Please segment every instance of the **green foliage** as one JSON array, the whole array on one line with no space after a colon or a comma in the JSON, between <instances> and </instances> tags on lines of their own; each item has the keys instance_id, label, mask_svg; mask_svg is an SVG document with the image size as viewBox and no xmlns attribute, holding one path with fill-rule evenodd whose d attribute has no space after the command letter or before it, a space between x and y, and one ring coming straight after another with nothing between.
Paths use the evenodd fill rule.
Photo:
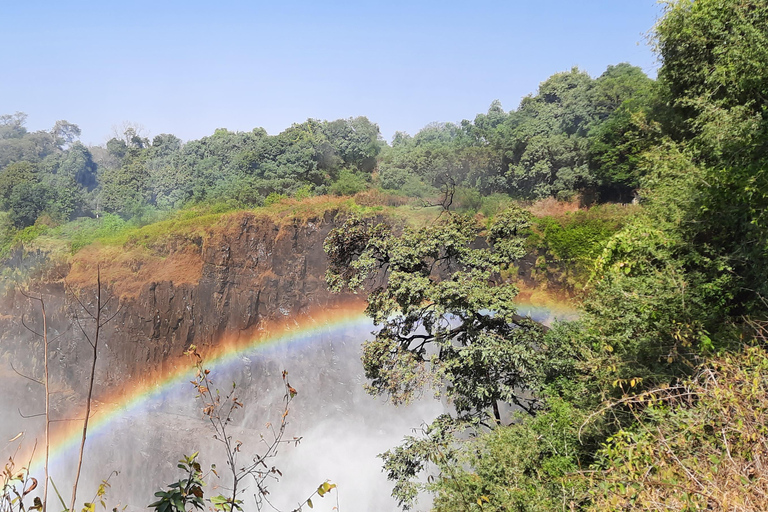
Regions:
<instances>
[{"instance_id":1,"label":"green foliage","mask_svg":"<svg viewBox=\"0 0 768 512\"><path fill-rule=\"evenodd\" d=\"M29 162L23 161L10 164L0 171L0 208L4 209L8 209L10 205L9 201L14 188L23 183L33 183L38 181L38 179L35 166Z\"/></svg>"},{"instance_id":2,"label":"green foliage","mask_svg":"<svg viewBox=\"0 0 768 512\"><path fill-rule=\"evenodd\" d=\"M500 212L484 232L470 216L446 213L436 222L421 229L406 228L397 233L392 226L357 216L350 217L343 226L331 232L324 245L329 258L327 280L331 289L369 290L367 313L380 328L373 339L363 345L363 364L370 392L387 396L394 403L406 402L429 384L452 402L457 416L443 415L423 431L423 437L409 436L403 445L382 454L388 476L395 484L393 494L403 508L409 508L420 491L437 492L447 510L471 510L467 503L489 504L488 492L481 481L472 491L464 481L478 478L462 473L462 463L472 464L477 461L462 458L479 450L474 446L463 446L467 428L476 433L502 424L502 407L513 405L532 414L542 406L537 393L556 379L573 372L572 337L548 335L543 327L517 314L514 301L518 289L500 279L499 272L525 254L525 236L530 225L530 214L516 206ZM440 472L437 482L419 483L418 475L431 465ZM565 463L553 455L546 468L556 468ZM489 245L478 248L475 242L482 233ZM520 503L534 495L529 493L514 498ZM552 490L563 486L552 477ZM566 470L550 470L560 478ZM553 491L552 504L562 497ZM539 448L545 451L545 441L540 440ZM576 459L565 457L572 466ZM503 510L508 501L498 507Z\"/></svg>"},{"instance_id":3,"label":"green foliage","mask_svg":"<svg viewBox=\"0 0 768 512\"><path fill-rule=\"evenodd\" d=\"M468 212L477 212L482 206L483 202L481 194L478 190L463 187L459 187L455 192L453 199L455 206L461 211Z\"/></svg>"},{"instance_id":4,"label":"green foliage","mask_svg":"<svg viewBox=\"0 0 768 512\"><path fill-rule=\"evenodd\" d=\"M7 203L9 208L9 218L13 225L20 229L34 224L38 217L44 210L49 203L55 201L56 191L41 183L24 182L14 186Z\"/></svg>"},{"instance_id":5,"label":"green foliage","mask_svg":"<svg viewBox=\"0 0 768 512\"><path fill-rule=\"evenodd\" d=\"M498 213L513 205L513 200L509 195L501 193L495 193L490 195L482 197L482 204L480 208L480 211L485 217L492 218Z\"/></svg>"},{"instance_id":6,"label":"green foliage","mask_svg":"<svg viewBox=\"0 0 768 512\"><path fill-rule=\"evenodd\" d=\"M570 289L579 289L585 286L594 271L595 262L602 252L605 244L609 238L618 232L632 215L637 213L636 209L617 206L603 205L558 216L547 216L536 218L527 242L528 247L536 250L542 259L547 279Z\"/></svg>"},{"instance_id":7,"label":"green foliage","mask_svg":"<svg viewBox=\"0 0 768 512\"><path fill-rule=\"evenodd\" d=\"M670 95L677 117L670 122L669 131L676 137L684 140L684 149L693 166L699 168L698 195L691 199L690 219L697 222L684 226L686 239L699 244L698 252L713 264L700 270L714 281L718 272L728 271L732 284L726 292L732 307L752 312L762 310L766 289L764 276L768 266L764 249L768 236L764 220L768 183L762 170L768 162L765 149L768 144L768 122L764 105L767 92L765 78L768 74L768 5L761 1L738 2L734 0L719 2L709 0L700 2L670 2L656 32L656 43L664 63L659 75Z\"/></svg>"},{"instance_id":8,"label":"green foliage","mask_svg":"<svg viewBox=\"0 0 768 512\"><path fill-rule=\"evenodd\" d=\"M652 145L655 125L641 117L655 111L658 107L652 81L639 69L625 63L610 67L597 80L577 69L554 75L541 84L537 94L524 98L517 111L505 112L497 100L490 106L487 114L479 114L473 122L465 120L459 126L449 123L428 125L412 138L399 132L391 146L382 153L379 164L381 185L386 189L403 189L408 181L417 179L439 189L449 182L480 194L503 192L519 197L538 198L553 196L563 199L571 198L577 192L598 185L607 191L606 199L626 199L640 175L636 168L638 154ZM475 204L466 207L477 209Z\"/></svg>"},{"instance_id":9,"label":"green foliage","mask_svg":"<svg viewBox=\"0 0 768 512\"><path fill-rule=\"evenodd\" d=\"M523 511L528 512L558 510L579 503L584 492L585 484L572 476L579 470L578 461L585 447L579 439L578 426L584 421L585 415L563 400L551 400L547 410L534 417L524 418L518 423L501 427L470 440L462 445L458 457L459 464L452 462L443 466L439 478L426 486L435 494L433 509L437 512L462 511Z\"/></svg>"},{"instance_id":10,"label":"green foliage","mask_svg":"<svg viewBox=\"0 0 768 512\"><path fill-rule=\"evenodd\" d=\"M589 134L588 155L591 169L603 199L627 202L631 199L633 190L640 187L644 169L641 165L642 154L658 143L662 135L662 127L658 120L664 116L666 109L660 97L661 89L637 69L629 67L620 75L624 78L622 85L635 88L631 93L617 96L619 103L606 119L592 127ZM598 83L609 74L608 70L602 77L598 78ZM613 77L608 76L607 81L614 82Z\"/></svg>"},{"instance_id":11,"label":"green foliage","mask_svg":"<svg viewBox=\"0 0 768 512\"><path fill-rule=\"evenodd\" d=\"M512 210L496 218L489 231L492 245L485 250L472 247L481 230L471 217L448 213L441 221L421 229L404 228L402 233L395 233L392 226L353 216L341 227L331 232L324 245L329 258L328 281L330 288L356 290L376 282L387 282L386 287L374 286L368 296L367 314L381 327L375 339L364 345L363 363L372 393L385 394L395 403L408 401L426 382L440 382L459 414L485 418L489 408L495 408L498 401L511 402L530 410L534 401L518 391L524 386L534 385L536 372L543 355L538 349L543 331L538 325L517 315L514 300L517 290L513 284L499 282L498 273L502 265L521 255L522 237L512 235L522 231L528 221L522 211Z\"/></svg>"},{"instance_id":12,"label":"green foliage","mask_svg":"<svg viewBox=\"0 0 768 512\"><path fill-rule=\"evenodd\" d=\"M73 226L68 227L71 231L70 237L71 249L73 253L99 239L114 237L130 226L130 224L117 215L111 214L104 214L100 219L84 219Z\"/></svg>"},{"instance_id":13,"label":"green foliage","mask_svg":"<svg viewBox=\"0 0 768 512\"><path fill-rule=\"evenodd\" d=\"M763 510L767 507L765 470L759 462L766 456L768 425L766 416L768 389L768 355L762 347L751 347L740 353L724 355L701 367L693 378L684 384L665 389L658 389L640 396L635 401L638 411L633 424L611 436L602 448L588 478L592 494L592 510Z\"/></svg>"},{"instance_id":14,"label":"green foliage","mask_svg":"<svg viewBox=\"0 0 768 512\"><path fill-rule=\"evenodd\" d=\"M336 195L353 195L366 189L368 185L364 177L348 169L342 169L337 179L330 187L330 192Z\"/></svg>"},{"instance_id":15,"label":"green foliage","mask_svg":"<svg viewBox=\"0 0 768 512\"><path fill-rule=\"evenodd\" d=\"M284 194L280 194L276 192L272 192L265 198L264 202L264 206L270 206L278 203L287 198Z\"/></svg>"},{"instance_id":16,"label":"green foliage","mask_svg":"<svg viewBox=\"0 0 768 512\"><path fill-rule=\"evenodd\" d=\"M507 179L512 192L518 195L537 198L552 196L565 196L580 188L590 184L591 180L586 155L586 133L596 114L590 99L593 81L586 73L575 68L568 72L555 74L540 85L537 95L524 98L518 110L510 119L513 131L510 140L504 142L508 170Z\"/></svg>"},{"instance_id":17,"label":"green foliage","mask_svg":"<svg viewBox=\"0 0 768 512\"><path fill-rule=\"evenodd\" d=\"M299 201L302 201L312 196L312 189L310 185L304 185L295 192L293 198Z\"/></svg>"},{"instance_id":18,"label":"green foliage","mask_svg":"<svg viewBox=\"0 0 768 512\"><path fill-rule=\"evenodd\" d=\"M154 495L160 499L148 505L149 508L154 508L156 512L186 512L193 509L205 510L204 493L202 489L204 485L202 469L197 459L198 452L182 458L177 465L179 469L186 473L185 477L176 482L169 485L167 491L157 491Z\"/></svg>"}]
</instances>

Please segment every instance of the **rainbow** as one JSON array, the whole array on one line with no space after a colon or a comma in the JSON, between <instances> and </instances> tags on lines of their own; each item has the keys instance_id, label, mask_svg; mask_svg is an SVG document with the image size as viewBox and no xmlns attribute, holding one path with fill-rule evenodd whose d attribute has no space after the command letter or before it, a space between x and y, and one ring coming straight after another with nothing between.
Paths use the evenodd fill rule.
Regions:
<instances>
[{"instance_id":1,"label":"rainbow","mask_svg":"<svg viewBox=\"0 0 768 512\"><path fill-rule=\"evenodd\" d=\"M204 366L213 371L226 369L244 356L266 354L272 349L289 346L298 348L309 345L320 337L336 334L349 330L362 331L372 328L372 323L363 313L363 307L359 304L328 310L290 322L277 323L267 326L260 326L257 332L246 338L223 340L214 347L198 347L198 351L203 355ZM189 381L194 378L193 361L183 358L185 364L175 365L164 372L126 390L119 391L97 398L98 404L89 421L87 441L99 437L109 431L112 424L119 419L144 411L147 405L163 399L183 386L190 387ZM51 430L50 463L53 467L58 460L76 453L82 436L82 422L74 421L61 428ZM42 473L43 452L38 448L30 466L31 474Z\"/></svg>"},{"instance_id":2,"label":"rainbow","mask_svg":"<svg viewBox=\"0 0 768 512\"><path fill-rule=\"evenodd\" d=\"M363 314L363 303L357 302L288 321L266 325L260 325L257 331L249 336L222 340L215 346L197 348L204 358L204 366L214 371L226 369L245 356L268 354L271 349L288 346L299 348L310 345L320 337L337 334L349 330L360 332L373 329L372 321ZM176 364L142 382L97 398L97 405L88 426L88 439L92 440L110 431L110 427L117 421L146 410L147 404L156 403L184 386L189 387L189 382L194 376L192 361L183 358L184 364ZM53 429L50 450L50 463L52 467L59 461L76 454L82 435L82 422L74 421ZM530 304L520 304L519 313L547 323L555 319L572 318L576 312L571 308L555 304L538 305ZM38 449L30 466L31 474L42 473L43 451Z\"/></svg>"}]
</instances>

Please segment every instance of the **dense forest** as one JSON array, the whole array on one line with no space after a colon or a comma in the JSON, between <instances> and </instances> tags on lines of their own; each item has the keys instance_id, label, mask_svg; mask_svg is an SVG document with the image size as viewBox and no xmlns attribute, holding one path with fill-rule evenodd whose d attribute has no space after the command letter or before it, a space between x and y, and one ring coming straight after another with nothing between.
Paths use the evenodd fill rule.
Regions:
<instances>
[{"instance_id":1,"label":"dense forest","mask_svg":"<svg viewBox=\"0 0 768 512\"><path fill-rule=\"evenodd\" d=\"M352 209L324 243L329 258L328 285L335 290L366 290L369 315L381 329L364 347L363 362L370 392L402 404L429 387L453 404L453 410L381 456L399 506L411 509L422 492L430 493L436 511L653 510L767 510L768 506L768 357L765 345L768 330L768 3L764 0L680 0L668 2L651 38L661 63L656 80L626 62L609 67L596 79L576 68L552 75L510 112L496 102L472 120L428 125L413 136L398 132L390 143L383 140L375 123L363 117L331 121L307 120L273 136L258 128L246 133L223 130L187 143L168 133L149 138L132 125L101 147L80 144L78 126L61 120L49 131L27 132L22 112L0 117L0 258L44 233L65 238L72 253L97 237L193 211L221 212L325 195L354 196L361 205L432 204L446 211L425 226L402 225L378 210ZM517 314L519 263L534 252L534 271L579 301L580 318L546 327ZM542 200L578 203L580 210L564 215L539 215L533 210Z\"/></svg>"},{"instance_id":2,"label":"dense forest","mask_svg":"<svg viewBox=\"0 0 768 512\"><path fill-rule=\"evenodd\" d=\"M61 120L49 131L27 132L23 112L0 117L0 208L8 212L7 224L14 229L33 225L41 216L55 223L110 213L127 220L198 204L225 204L232 208L262 206L269 196L348 195L373 187L412 197L428 197L448 185L462 188L469 204L483 196L499 193L522 199L553 197L568 199L579 193L603 200L630 200L639 183L638 155L655 140L649 116L660 102L656 85L640 69L625 63L610 67L596 80L577 68L554 75L541 84L536 94L523 99L517 110L506 112L497 101L471 122L431 124L412 136L398 131L389 145L383 140L376 125L364 117L326 121L310 119L272 137L259 127L248 133L218 129L213 135L185 143L169 133L147 138L131 124L103 146L87 147L78 142L79 127Z\"/></svg>"}]
</instances>

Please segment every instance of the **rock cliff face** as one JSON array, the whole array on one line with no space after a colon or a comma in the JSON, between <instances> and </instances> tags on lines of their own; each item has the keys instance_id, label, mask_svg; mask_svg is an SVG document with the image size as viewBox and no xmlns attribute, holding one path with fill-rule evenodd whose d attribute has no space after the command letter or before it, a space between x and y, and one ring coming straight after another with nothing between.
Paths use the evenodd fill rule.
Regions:
<instances>
[{"instance_id":1,"label":"rock cliff face","mask_svg":"<svg viewBox=\"0 0 768 512\"><path fill-rule=\"evenodd\" d=\"M162 364L169 357L181 355L190 344L207 345L229 337L250 336L260 324L286 317L310 314L311 310L333 308L350 298L330 294L325 285L326 258L322 247L324 239L333 227L332 215L280 225L269 219L246 214L231 219L228 226L203 240L199 247L200 273L197 282L178 285L171 281L150 281L143 286L137 297L124 299L123 308L114 321L116 327L111 342L118 360L133 363L127 369L129 374Z\"/></svg>"},{"instance_id":2,"label":"rock cliff face","mask_svg":"<svg viewBox=\"0 0 768 512\"><path fill-rule=\"evenodd\" d=\"M104 350L100 352L99 374L102 385L112 386L137 379L166 365L175 365L189 344L205 346L227 339L252 336L263 324L310 314L315 310L326 310L348 304L354 296L330 294L325 285L326 258L321 245L334 224L335 212L327 212L321 216L287 221L249 213L239 213L227 217L202 235L169 244L160 260L153 263L151 271L141 270L145 262L133 260L120 263L124 267L120 273L102 266L102 274L111 295L120 297L120 308L103 331ZM81 360L89 355L87 343L72 325L66 310L71 307L63 281L44 285L51 331L65 334L53 342L64 382L81 381L87 367ZM31 371L40 371L42 344L18 323L22 313L27 310L28 324L41 325L37 307L17 291L2 300L1 335L7 358L24 362ZM84 271L95 283L95 267ZM79 265L76 257L72 269Z\"/></svg>"}]
</instances>

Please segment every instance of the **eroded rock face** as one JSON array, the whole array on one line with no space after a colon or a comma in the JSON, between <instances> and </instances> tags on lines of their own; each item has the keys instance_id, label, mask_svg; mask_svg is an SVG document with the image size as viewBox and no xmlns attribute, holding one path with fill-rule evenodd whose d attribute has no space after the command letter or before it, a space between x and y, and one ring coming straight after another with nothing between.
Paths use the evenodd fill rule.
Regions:
<instances>
[{"instance_id":1,"label":"eroded rock face","mask_svg":"<svg viewBox=\"0 0 768 512\"><path fill-rule=\"evenodd\" d=\"M279 223L265 216L242 213L230 217L200 239L184 244L173 244L165 257L169 265L183 252L192 276L187 275L180 284L159 270L157 278L131 284L139 293L125 294L120 298L120 309L103 331L98 380L105 386L121 385L172 365L189 365L182 353L192 344L202 346L216 344L221 340L252 336L261 324L309 315L314 310L328 310L350 301L352 296L331 294L325 284L326 257L322 247L325 238L334 225L334 213L327 213L322 217ZM51 332L66 333L54 341L50 357L55 358L60 376L64 382L82 382L88 369L84 362L90 359L87 342L77 328L73 328L67 310L71 308L63 282L45 284ZM40 326L41 320L36 306L18 292L6 296L2 302L1 324L3 349L8 359L17 361L31 373L39 373L42 363L42 343L20 325L21 312L28 310L29 323ZM121 282L114 282L109 286L111 294L120 295ZM130 264L137 270L143 263L134 261Z\"/></svg>"}]
</instances>

